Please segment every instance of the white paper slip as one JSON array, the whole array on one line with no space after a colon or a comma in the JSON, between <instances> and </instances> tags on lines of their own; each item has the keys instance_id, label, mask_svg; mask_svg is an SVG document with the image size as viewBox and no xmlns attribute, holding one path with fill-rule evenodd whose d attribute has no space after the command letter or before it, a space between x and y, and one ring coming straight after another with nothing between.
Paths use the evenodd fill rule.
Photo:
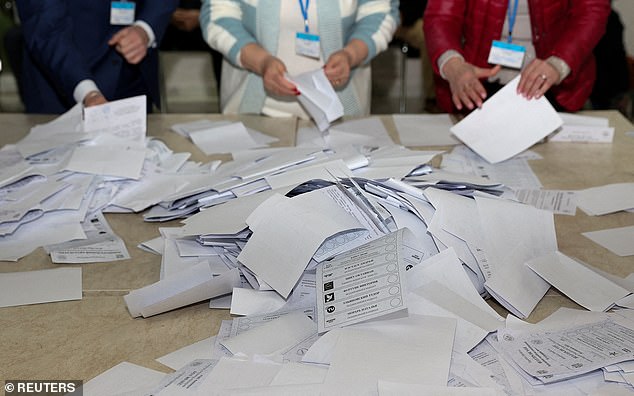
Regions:
<instances>
[{"instance_id":1,"label":"white paper slip","mask_svg":"<svg viewBox=\"0 0 634 396\"><path fill-rule=\"evenodd\" d=\"M401 383L378 380L378 395L381 396L502 396L506 394L501 389L477 387L464 387L430 386L419 384Z\"/></svg>"},{"instance_id":2,"label":"white paper slip","mask_svg":"<svg viewBox=\"0 0 634 396\"><path fill-rule=\"evenodd\" d=\"M147 122L146 95L142 95L109 102L101 105L88 107L84 107L83 111L84 115L84 131L93 133L97 135L96 140L99 144L132 146L139 147L145 147L145 139L147 127Z\"/></svg>"},{"instance_id":3,"label":"white paper slip","mask_svg":"<svg viewBox=\"0 0 634 396\"><path fill-rule=\"evenodd\" d=\"M491 163L497 163L510 158L528 148L548 135L561 126L563 122L552 106L545 98L528 100L516 92L519 80L518 76L485 102L481 108L473 111L461 121L450 129L457 137L478 154Z\"/></svg>"},{"instance_id":4,"label":"white paper slip","mask_svg":"<svg viewBox=\"0 0 634 396\"><path fill-rule=\"evenodd\" d=\"M488 291L503 305L517 316L522 318L528 316L547 291L550 285L524 265L526 261L557 250L557 242L553 214L527 205L505 200L476 197L487 261L487 269L490 273L485 285Z\"/></svg>"},{"instance_id":5,"label":"white paper slip","mask_svg":"<svg viewBox=\"0 0 634 396\"><path fill-rule=\"evenodd\" d=\"M546 331L522 332L505 329L499 330L498 337L501 346L508 355L527 373L542 380L548 380L547 376L574 376L597 369L604 366L634 359L634 330L612 320L607 320L571 327L556 331Z\"/></svg>"},{"instance_id":6,"label":"white paper slip","mask_svg":"<svg viewBox=\"0 0 634 396\"><path fill-rule=\"evenodd\" d=\"M301 94L298 97L299 102L303 105L307 112L312 117L320 131L324 131L329 128L330 123L343 116L344 112L343 106L337 94L325 75L324 70L321 68L316 70L295 76L289 77L290 81L294 82Z\"/></svg>"},{"instance_id":7,"label":"white paper slip","mask_svg":"<svg viewBox=\"0 0 634 396\"><path fill-rule=\"evenodd\" d=\"M609 120L605 117L591 116L573 113L558 112L565 125L589 126L598 127L609 127Z\"/></svg>"},{"instance_id":8,"label":"white paper slip","mask_svg":"<svg viewBox=\"0 0 634 396\"><path fill-rule=\"evenodd\" d=\"M240 284L240 277L239 272L236 268L214 277L208 262L202 262L189 269L180 271L173 275L160 281L132 291L124 297L128 310L133 317L148 317L187 305L229 293Z\"/></svg>"},{"instance_id":9,"label":"white paper slip","mask_svg":"<svg viewBox=\"0 0 634 396\"><path fill-rule=\"evenodd\" d=\"M564 124L554 135L549 138L549 142L572 142L595 143L610 143L613 141L614 133L614 127L601 127L577 125L568 125Z\"/></svg>"},{"instance_id":10,"label":"white paper slip","mask_svg":"<svg viewBox=\"0 0 634 396\"><path fill-rule=\"evenodd\" d=\"M629 291L601 276L590 269L558 251L528 261L526 265L544 279L578 304L592 311L605 311L612 307L616 301L628 295Z\"/></svg>"},{"instance_id":11,"label":"white paper slip","mask_svg":"<svg viewBox=\"0 0 634 396\"><path fill-rule=\"evenodd\" d=\"M121 147L123 146L101 145L89 145L76 147L64 170L98 175L137 179L141 178L141 172L145 158L145 147L133 146Z\"/></svg>"},{"instance_id":12,"label":"white paper slip","mask_svg":"<svg viewBox=\"0 0 634 396\"><path fill-rule=\"evenodd\" d=\"M453 126L453 122L448 114L420 114L416 115L398 114L392 115L399 137L401 144L405 146L432 146L455 145L460 143L457 139L452 136L449 129Z\"/></svg>"},{"instance_id":13,"label":"white paper slip","mask_svg":"<svg viewBox=\"0 0 634 396\"><path fill-rule=\"evenodd\" d=\"M29 159L37 154L43 153L49 151L44 155L48 155L57 148L64 146L73 144L93 137L92 133L85 133L83 129L82 118L82 114L83 106L78 103L65 113L48 123L34 126L26 137L16 143L16 147L22 156Z\"/></svg>"},{"instance_id":14,"label":"white paper slip","mask_svg":"<svg viewBox=\"0 0 634 396\"><path fill-rule=\"evenodd\" d=\"M582 235L588 238L619 256L629 256L634 255L634 230L634 226L629 226L625 227L622 227L582 233Z\"/></svg>"},{"instance_id":15,"label":"white paper slip","mask_svg":"<svg viewBox=\"0 0 634 396\"><path fill-rule=\"evenodd\" d=\"M199 389L218 363L218 359L196 359L181 367L175 372L165 376L164 379L149 392L143 394L145 395L194 395L207 394Z\"/></svg>"},{"instance_id":16,"label":"white paper slip","mask_svg":"<svg viewBox=\"0 0 634 396\"><path fill-rule=\"evenodd\" d=\"M68 268L63 268L21 272L0 273L0 307L6 307L62 301L82 300L82 273L81 268L70 267Z\"/></svg>"},{"instance_id":17,"label":"white paper slip","mask_svg":"<svg viewBox=\"0 0 634 396\"><path fill-rule=\"evenodd\" d=\"M83 395L102 396L111 396L121 394L134 394L135 390L139 394L145 394L154 386L164 378L166 374L127 362L123 362L115 366L100 374L96 377L85 383L81 389Z\"/></svg>"},{"instance_id":18,"label":"white paper slip","mask_svg":"<svg viewBox=\"0 0 634 396\"><path fill-rule=\"evenodd\" d=\"M571 191L544 190L530 189L519 189L515 191L517 199L521 202L535 207L539 209L550 211L556 214L572 215L573 217L576 213L576 197L575 192Z\"/></svg>"},{"instance_id":19,"label":"white paper slip","mask_svg":"<svg viewBox=\"0 0 634 396\"><path fill-rule=\"evenodd\" d=\"M322 333L339 327L346 326L400 311L405 310L404 285L405 268L400 250L405 229L402 229L361 246L317 267L317 313L319 332Z\"/></svg>"},{"instance_id":20,"label":"white paper slip","mask_svg":"<svg viewBox=\"0 0 634 396\"><path fill-rule=\"evenodd\" d=\"M261 354L265 355L283 351L297 344L303 340L316 333L317 329L315 323L301 311L295 311L277 318L263 325L237 335L221 342L221 344L234 354L239 353L243 353L248 355L257 354Z\"/></svg>"},{"instance_id":21,"label":"white paper slip","mask_svg":"<svg viewBox=\"0 0 634 396\"><path fill-rule=\"evenodd\" d=\"M377 380L383 380L439 386L446 386L448 377L455 327L455 319L428 316L430 317L417 317L420 323L417 329L418 335L413 337L406 332L380 333L372 331L372 327L350 327L343 329L336 343L325 383L358 387L368 392L376 392Z\"/></svg>"},{"instance_id":22,"label":"white paper slip","mask_svg":"<svg viewBox=\"0 0 634 396\"><path fill-rule=\"evenodd\" d=\"M217 126L207 129L191 132L189 135L195 145L208 155L215 153L224 153L242 149L261 147L262 145L255 141L251 136L242 122L236 122L230 124Z\"/></svg>"},{"instance_id":23,"label":"white paper slip","mask_svg":"<svg viewBox=\"0 0 634 396\"><path fill-rule=\"evenodd\" d=\"M589 215L602 215L634 208L634 183L615 183L586 189L577 191L577 206Z\"/></svg>"},{"instance_id":24,"label":"white paper slip","mask_svg":"<svg viewBox=\"0 0 634 396\"><path fill-rule=\"evenodd\" d=\"M286 298L298 281L313 255L324 241L331 236L346 231L362 229L360 223L331 199L318 190L289 199L280 195L274 195L252 212L247 221L253 233L249 240L238 256L238 260L268 284L283 297Z\"/></svg>"},{"instance_id":25,"label":"white paper slip","mask_svg":"<svg viewBox=\"0 0 634 396\"><path fill-rule=\"evenodd\" d=\"M230 314L235 315L253 315L271 313L281 308L287 302L279 294L274 291L266 291L241 288L234 288L232 295Z\"/></svg>"},{"instance_id":26,"label":"white paper slip","mask_svg":"<svg viewBox=\"0 0 634 396\"><path fill-rule=\"evenodd\" d=\"M129 259L130 256L123 240L114 233L101 212L98 212L94 215L86 219L82 224L87 239L71 241L46 247L54 263L89 263L115 261Z\"/></svg>"},{"instance_id":27,"label":"white paper slip","mask_svg":"<svg viewBox=\"0 0 634 396\"><path fill-rule=\"evenodd\" d=\"M175 370L177 370L183 367L187 364L195 360L202 359L212 359L212 358L216 337L212 336L181 348L161 357L154 359L159 362Z\"/></svg>"},{"instance_id":28,"label":"white paper slip","mask_svg":"<svg viewBox=\"0 0 634 396\"><path fill-rule=\"evenodd\" d=\"M211 372L195 385L196 386L195 393L190 392L186 393L175 392L175 388L171 386L158 395L172 396L182 394L186 395L215 396L220 396L241 394L240 390L257 388L267 386L277 374L281 368L281 364L265 359L250 359L222 357L218 361Z\"/></svg>"}]
</instances>

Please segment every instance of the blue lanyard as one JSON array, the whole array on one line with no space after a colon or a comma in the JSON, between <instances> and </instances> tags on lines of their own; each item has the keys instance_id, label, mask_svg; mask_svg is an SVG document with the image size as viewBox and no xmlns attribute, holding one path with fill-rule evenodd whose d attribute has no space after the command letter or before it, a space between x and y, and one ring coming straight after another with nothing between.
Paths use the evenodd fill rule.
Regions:
<instances>
[{"instance_id":1,"label":"blue lanyard","mask_svg":"<svg viewBox=\"0 0 634 396\"><path fill-rule=\"evenodd\" d=\"M511 1L513 0L509 0L509 6L507 10L507 15L509 23L509 29L508 42L511 43L512 41L512 34L517 14L519 0L515 0L513 7L513 9L511 12Z\"/></svg>"},{"instance_id":2,"label":"blue lanyard","mask_svg":"<svg viewBox=\"0 0 634 396\"><path fill-rule=\"evenodd\" d=\"M309 0L306 0L306 1L305 5L302 0L299 0L299 2L301 10L304 20L304 25L305 33L309 33L308 14Z\"/></svg>"}]
</instances>

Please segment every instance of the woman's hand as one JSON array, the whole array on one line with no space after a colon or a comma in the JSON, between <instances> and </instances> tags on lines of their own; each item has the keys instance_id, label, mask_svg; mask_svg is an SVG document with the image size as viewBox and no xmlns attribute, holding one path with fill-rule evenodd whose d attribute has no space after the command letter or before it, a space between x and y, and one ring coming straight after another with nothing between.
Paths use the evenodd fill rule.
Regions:
<instances>
[{"instance_id":1,"label":"woman's hand","mask_svg":"<svg viewBox=\"0 0 634 396\"><path fill-rule=\"evenodd\" d=\"M278 57L270 56L263 61L262 70L262 75L265 90L273 95L280 96L295 96L299 95L299 91L295 85L286 79L285 75L287 70L283 62Z\"/></svg>"},{"instance_id":2,"label":"woman's hand","mask_svg":"<svg viewBox=\"0 0 634 396\"><path fill-rule=\"evenodd\" d=\"M342 49L333 53L324 66L324 73L335 89L346 85L349 79L352 66L352 62L351 55Z\"/></svg>"},{"instance_id":3,"label":"woman's hand","mask_svg":"<svg viewBox=\"0 0 634 396\"><path fill-rule=\"evenodd\" d=\"M534 59L521 73L520 81L517 88L517 92L528 99L538 99L546 93L555 83L559 81L560 76L558 71L551 65L545 61L540 59Z\"/></svg>"},{"instance_id":4,"label":"woman's hand","mask_svg":"<svg viewBox=\"0 0 634 396\"><path fill-rule=\"evenodd\" d=\"M246 45L242 48L240 57L242 63L245 68L261 76L263 80L265 90L270 94L276 96L296 96L300 94L296 86L285 77L287 70L285 64L278 58L273 56L257 44L251 43Z\"/></svg>"},{"instance_id":5,"label":"woman's hand","mask_svg":"<svg viewBox=\"0 0 634 396\"><path fill-rule=\"evenodd\" d=\"M362 41L358 39L352 39L345 47L331 54L324 66L324 73L335 89L343 87L348 83L351 74L351 70L363 62L367 57L369 52L366 44Z\"/></svg>"},{"instance_id":6,"label":"woman's hand","mask_svg":"<svg viewBox=\"0 0 634 396\"><path fill-rule=\"evenodd\" d=\"M452 101L458 110L462 110L465 106L471 111L475 106L481 107L484 100L487 96L486 90L479 79L491 77L498 73L502 66L498 65L492 68L480 68L466 62L461 57L455 57L448 60L443 67L443 73L450 85L452 96Z\"/></svg>"}]
</instances>

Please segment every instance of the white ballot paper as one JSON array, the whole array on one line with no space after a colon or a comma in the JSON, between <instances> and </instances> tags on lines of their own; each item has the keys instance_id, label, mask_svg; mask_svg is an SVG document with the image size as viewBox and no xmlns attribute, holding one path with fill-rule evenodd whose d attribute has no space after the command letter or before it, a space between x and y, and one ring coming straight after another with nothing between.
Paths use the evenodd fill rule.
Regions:
<instances>
[{"instance_id":1,"label":"white ballot paper","mask_svg":"<svg viewBox=\"0 0 634 396\"><path fill-rule=\"evenodd\" d=\"M101 212L97 212L92 216L86 219L82 224L87 239L83 239L71 241L46 247L54 263L90 263L115 261L129 259L130 256L123 240L114 233Z\"/></svg>"},{"instance_id":2,"label":"white ballot paper","mask_svg":"<svg viewBox=\"0 0 634 396\"><path fill-rule=\"evenodd\" d=\"M551 142L572 142L595 143L610 143L613 141L614 133L614 128L612 127L587 126L583 125L568 125L564 124L558 131L558 132L548 139Z\"/></svg>"},{"instance_id":3,"label":"white ballot paper","mask_svg":"<svg viewBox=\"0 0 634 396\"><path fill-rule=\"evenodd\" d=\"M145 147L133 146L101 145L86 145L75 148L65 169L70 171L100 175L136 179L140 179L145 157Z\"/></svg>"},{"instance_id":4,"label":"white ballot paper","mask_svg":"<svg viewBox=\"0 0 634 396\"><path fill-rule=\"evenodd\" d=\"M36 154L51 151L56 148L71 145L83 140L90 139L92 135L84 132L82 122L82 113L83 105L77 104L69 110L52 121L34 126L30 131L28 135L16 143L16 147L20 153L24 158L28 158Z\"/></svg>"},{"instance_id":5,"label":"white ballot paper","mask_svg":"<svg viewBox=\"0 0 634 396\"><path fill-rule=\"evenodd\" d=\"M451 131L462 141L474 151L491 163L497 163L510 158L528 148L548 135L562 125L563 121L546 98L528 100L516 92L520 77L518 76L506 85L483 104L481 108L473 111L461 121L452 127Z\"/></svg>"},{"instance_id":6,"label":"white ballot paper","mask_svg":"<svg viewBox=\"0 0 634 396\"><path fill-rule=\"evenodd\" d=\"M84 395L99 396L128 395L145 395L153 387L163 379L167 375L161 372L126 362L122 362L97 376L84 384L81 388L80 393Z\"/></svg>"},{"instance_id":7,"label":"white ballot paper","mask_svg":"<svg viewBox=\"0 0 634 396\"><path fill-rule=\"evenodd\" d=\"M577 206L589 215L602 215L634 208L634 183L615 183L586 189L577 191Z\"/></svg>"},{"instance_id":8,"label":"white ballot paper","mask_svg":"<svg viewBox=\"0 0 634 396\"><path fill-rule=\"evenodd\" d=\"M453 124L449 114L396 114L392 115L399 137L401 144L405 146L434 146L455 145L460 143L456 138L451 135L450 130Z\"/></svg>"},{"instance_id":9,"label":"white ballot paper","mask_svg":"<svg viewBox=\"0 0 634 396\"><path fill-rule=\"evenodd\" d=\"M316 333L316 328L315 324L303 311L299 310L287 314L270 321L267 323L253 328L228 339L220 342L225 347L234 354L241 353L249 355L256 354L264 355L283 352L311 336Z\"/></svg>"},{"instance_id":10,"label":"white ballot paper","mask_svg":"<svg viewBox=\"0 0 634 396\"><path fill-rule=\"evenodd\" d=\"M264 146L253 139L242 122L237 122L226 125L221 125L206 129L193 132L188 135L196 146L202 150L205 154L209 155L215 153L224 153L242 149L249 149Z\"/></svg>"},{"instance_id":11,"label":"white ballot paper","mask_svg":"<svg viewBox=\"0 0 634 396\"><path fill-rule=\"evenodd\" d=\"M62 268L33 271L4 273L0 274L0 307L5 307L71 300L82 300L82 273L81 268L70 268Z\"/></svg>"},{"instance_id":12,"label":"white ballot paper","mask_svg":"<svg viewBox=\"0 0 634 396\"><path fill-rule=\"evenodd\" d=\"M551 211L555 214L575 215L576 211L576 206L575 193L571 191L545 190L537 189L519 189L515 191L517 199L521 202L535 207L539 209Z\"/></svg>"},{"instance_id":13,"label":"white ballot paper","mask_svg":"<svg viewBox=\"0 0 634 396\"><path fill-rule=\"evenodd\" d=\"M333 121L343 116L344 112L343 106L337 94L325 75L322 68L295 76L289 77L290 81L294 82L301 94L297 97L299 101L314 120L320 131L326 130Z\"/></svg>"},{"instance_id":14,"label":"white ballot paper","mask_svg":"<svg viewBox=\"0 0 634 396\"><path fill-rule=\"evenodd\" d=\"M560 252L556 251L534 259L525 264L541 277L574 301L592 311L605 311L612 307L616 301L628 295L630 291L623 288Z\"/></svg>"},{"instance_id":15,"label":"white ballot paper","mask_svg":"<svg viewBox=\"0 0 634 396\"><path fill-rule=\"evenodd\" d=\"M319 246L329 237L342 232L361 229L361 224L334 201L317 190L290 199L280 195L274 195L254 210L246 221L253 232L251 237L238 256L238 260L285 298L289 295Z\"/></svg>"},{"instance_id":16,"label":"white ballot paper","mask_svg":"<svg viewBox=\"0 0 634 396\"><path fill-rule=\"evenodd\" d=\"M482 232L487 263L482 269L488 275L485 286L495 299L517 316L522 318L527 317L551 286L523 264L529 260L558 250L553 214L530 206L505 200L476 197Z\"/></svg>"},{"instance_id":17,"label":"white ballot paper","mask_svg":"<svg viewBox=\"0 0 634 396\"><path fill-rule=\"evenodd\" d=\"M95 135L91 141L75 148L65 169L73 171L100 175L139 179L145 158L146 114L146 96L137 96L90 107L84 108L84 130ZM114 155L117 161L112 161Z\"/></svg>"},{"instance_id":18,"label":"white ballot paper","mask_svg":"<svg viewBox=\"0 0 634 396\"><path fill-rule=\"evenodd\" d=\"M634 255L634 244L631 242L634 241L634 226L625 226L627 227L622 227L595 231L582 233L582 235L588 238L619 256L629 256Z\"/></svg>"},{"instance_id":19,"label":"white ballot paper","mask_svg":"<svg viewBox=\"0 0 634 396\"><path fill-rule=\"evenodd\" d=\"M216 337L212 336L186 346L155 359L157 361L175 370L178 370L194 360L201 359L212 359Z\"/></svg>"},{"instance_id":20,"label":"white ballot paper","mask_svg":"<svg viewBox=\"0 0 634 396\"><path fill-rule=\"evenodd\" d=\"M477 387L455 386L430 386L419 384L402 383L378 380L378 392L379 396L502 396L506 394L500 389Z\"/></svg>"},{"instance_id":21,"label":"white ballot paper","mask_svg":"<svg viewBox=\"0 0 634 396\"><path fill-rule=\"evenodd\" d=\"M406 319L391 321L376 321L377 327L369 326L353 326L342 329L335 346L325 384L339 384L347 389L356 389L356 394L375 394L378 380L383 380L439 386L446 386L448 377L456 321L454 319L428 316L416 316ZM409 322L418 324L413 328L405 324ZM390 332L382 332L381 327L393 330Z\"/></svg>"},{"instance_id":22,"label":"white ballot paper","mask_svg":"<svg viewBox=\"0 0 634 396\"><path fill-rule=\"evenodd\" d=\"M400 250L403 242L403 235L405 228L365 244L317 267L317 313L319 333L401 311L406 309L404 284L405 266Z\"/></svg>"},{"instance_id":23,"label":"white ballot paper","mask_svg":"<svg viewBox=\"0 0 634 396\"><path fill-rule=\"evenodd\" d=\"M498 331L498 338L503 349L513 361L527 373L543 382L551 382L579 375L612 364L634 359L634 330L613 320L607 320L571 327L556 331L549 331L521 332L508 329L502 329Z\"/></svg>"},{"instance_id":24,"label":"white ballot paper","mask_svg":"<svg viewBox=\"0 0 634 396\"><path fill-rule=\"evenodd\" d=\"M147 121L146 98L144 94L139 96L108 102L102 105L87 107L83 108L84 116L84 128L86 132L97 133L95 140L100 144L133 146L138 147L145 147L145 139L147 127Z\"/></svg>"},{"instance_id":25,"label":"white ballot paper","mask_svg":"<svg viewBox=\"0 0 634 396\"><path fill-rule=\"evenodd\" d=\"M232 292L233 288L240 285L239 269L235 268L215 277L209 263L202 262L189 269L178 272L171 276L153 284L132 291L124 297L130 314L134 317L142 316L148 317L187 305Z\"/></svg>"}]
</instances>

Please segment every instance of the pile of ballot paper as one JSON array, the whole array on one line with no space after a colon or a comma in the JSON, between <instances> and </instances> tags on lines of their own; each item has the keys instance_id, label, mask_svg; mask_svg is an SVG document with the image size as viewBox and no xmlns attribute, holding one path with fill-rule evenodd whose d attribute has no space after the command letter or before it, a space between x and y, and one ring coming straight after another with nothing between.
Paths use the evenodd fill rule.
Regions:
<instances>
[{"instance_id":1,"label":"pile of ballot paper","mask_svg":"<svg viewBox=\"0 0 634 396\"><path fill-rule=\"evenodd\" d=\"M124 363L85 385L87 394L147 393L152 394L452 394L447 387L477 387L476 394L610 394L631 388L634 356L633 280L613 277L558 251L553 213L575 214L575 198L582 209L593 216L633 208L630 182L578 191L544 191L526 161L540 157L530 151L493 165L463 145L450 152L412 150L393 142L379 117L343 121L324 132L317 128L300 129L296 148L267 147L274 140L241 124L202 120L173 126L173 130L191 139L204 153L232 153L232 161L201 164L189 161L189 153L174 153L159 141L146 138L145 98L139 97L82 110L75 109L48 124L36 126L21 142L0 149L0 161L5 165L0 175L0 250L3 260L16 260L43 245L54 262L95 262L129 258L124 242L111 231L102 212L142 212L146 221L182 220L182 227L157 227L161 235L139 246L162 256L160 279L123 297L133 317L148 317L206 300L212 308L229 309L236 319L223 322L218 335L160 360L177 371L166 376ZM588 311L561 310L535 326L524 322L552 285ZM493 298L511 313L505 321L484 299ZM617 202L606 198L605 191L615 191L622 198ZM605 235L588 234L589 240L604 241ZM430 165L442 153L440 168ZM412 120L395 118L396 126ZM546 128L556 128L555 118ZM123 370L129 383L119 378Z\"/></svg>"}]
</instances>

